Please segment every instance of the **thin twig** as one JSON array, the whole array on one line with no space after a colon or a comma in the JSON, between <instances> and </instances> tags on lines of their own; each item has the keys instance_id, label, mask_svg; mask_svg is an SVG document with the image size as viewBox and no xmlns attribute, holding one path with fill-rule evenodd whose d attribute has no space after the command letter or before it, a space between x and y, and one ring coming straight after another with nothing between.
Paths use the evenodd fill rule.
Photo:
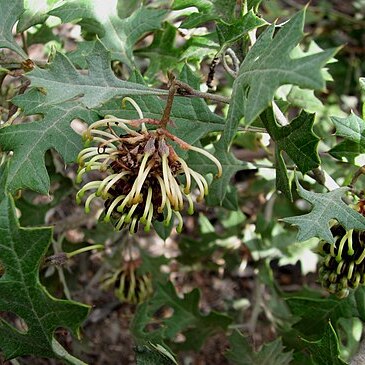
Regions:
<instances>
[{"instance_id":1,"label":"thin twig","mask_svg":"<svg viewBox=\"0 0 365 365\"><path fill-rule=\"evenodd\" d=\"M268 134L267 130L265 128L259 127L250 126L246 126L244 127L240 127L238 128L238 132L249 132L260 133L264 133Z\"/></svg>"},{"instance_id":2,"label":"thin twig","mask_svg":"<svg viewBox=\"0 0 365 365\"><path fill-rule=\"evenodd\" d=\"M27 43L26 36L25 32L21 32L21 36L23 48L24 52L28 55L29 55Z\"/></svg>"},{"instance_id":3,"label":"thin twig","mask_svg":"<svg viewBox=\"0 0 365 365\"><path fill-rule=\"evenodd\" d=\"M237 74L234 70L233 71L227 63L225 56L227 56L223 53L221 57L223 66L227 73L233 77L234 79L237 78Z\"/></svg>"},{"instance_id":4,"label":"thin twig","mask_svg":"<svg viewBox=\"0 0 365 365\"><path fill-rule=\"evenodd\" d=\"M273 211L277 195L276 195L274 191L268 199L265 206L264 213L264 218L266 222L268 222L272 221L273 217Z\"/></svg>"},{"instance_id":5,"label":"thin twig","mask_svg":"<svg viewBox=\"0 0 365 365\"><path fill-rule=\"evenodd\" d=\"M166 129L168 122L169 124L170 119L171 111L174 98L177 88L176 84L175 77L171 72L169 75L169 82L170 84L168 97L166 102L166 106L160 123L161 128Z\"/></svg>"},{"instance_id":6,"label":"thin twig","mask_svg":"<svg viewBox=\"0 0 365 365\"><path fill-rule=\"evenodd\" d=\"M219 95L212 94L196 90L189 85L179 80L176 80L175 83L178 87L177 93L183 96L193 96L214 101L221 102L228 104L230 103L230 98Z\"/></svg>"},{"instance_id":7,"label":"thin twig","mask_svg":"<svg viewBox=\"0 0 365 365\"><path fill-rule=\"evenodd\" d=\"M67 285L67 284L62 266L56 266L56 269L58 273L59 279L63 286L63 290L65 295L68 300L72 300L70 291ZM57 240L52 239L52 245L55 255L59 254L63 252L62 247L62 243L64 239L64 234L61 234L58 238Z\"/></svg>"},{"instance_id":8,"label":"thin twig","mask_svg":"<svg viewBox=\"0 0 365 365\"><path fill-rule=\"evenodd\" d=\"M316 181L320 184L324 186L330 191L332 191L339 188L340 187L334 179L324 170L319 168L315 168L310 172L306 174Z\"/></svg>"},{"instance_id":9,"label":"thin twig","mask_svg":"<svg viewBox=\"0 0 365 365\"><path fill-rule=\"evenodd\" d=\"M353 176L353 177L349 185L350 188L354 188L352 187L354 186L358 179L361 175L365 175L365 165L363 166L362 166L357 170Z\"/></svg>"},{"instance_id":10,"label":"thin twig","mask_svg":"<svg viewBox=\"0 0 365 365\"><path fill-rule=\"evenodd\" d=\"M8 118L8 120L11 120L12 116L16 114L18 110L18 107L12 103L10 102ZM19 89L18 95L24 94L25 90L26 91L30 84L30 82L29 80L25 80Z\"/></svg>"},{"instance_id":11,"label":"thin twig","mask_svg":"<svg viewBox=\"0 0 365 365\"><path fill-rule=\"evenodd\" d=\"M2 67L7 69L10 70L22 70L23 68L23 64L24 60L20 61L20 60L9 59L3 58L0 57L0 63ZM37 66L41 68L45 67L47 63L46 61L38 61L32 60L33 63Z\"/></svg>"},{"instance_id":12,"label":"thin twig","mask_svg":"<svg viewBox=\"0 0 365 365\"><path fill-rule=\"evenodd\" d=\"M250 319L248 325L249 330L252 336L255 332L258 318L262 310L262 303L263 291L265 287L260 281L259 277L258 276L258 272L256 272L255 275L254 282L254 286L255 290L254 295L255 299L254 300L254 304Z\"/></svg>"}]
</instances>

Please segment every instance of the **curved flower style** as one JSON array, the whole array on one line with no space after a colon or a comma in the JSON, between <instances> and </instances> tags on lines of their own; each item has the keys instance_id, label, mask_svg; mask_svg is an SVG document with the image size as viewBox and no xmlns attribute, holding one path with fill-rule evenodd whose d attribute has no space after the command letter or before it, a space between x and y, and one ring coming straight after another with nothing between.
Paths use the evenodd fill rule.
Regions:
<instances>
[{"instance_id":1,"label":"curved flower style","mask_svg":"<svg viewBox=\"0 0 365 365\"><path fill-rule=\"evenodd\" d=\"M335 244L331 244L323 241L319 243L318 252L323 258L319 271L321 284L331 293L336 294L339 298L344 298L348 296L350 289L354 289L361 285L365 285L365 232L351 230L347 231L341 226L338 225L331 228L335 238Z\"/></svg>"},{"instance_id":2,"label":"curved flower style","mask_svg":"<svg viewBox=\"0 0 365 365\"><path fill-rule=\"evenodd\" d=\"M129 101L138 112L140 119L136 120L126 120L108 116L90 125L83 135L86 145L84 149L79 153L77 160L79 167L76 182L81 183L84 174L92 170L97 170L108 173L106 177L102 180L88 182L77 193L76 199L79 205L86 191L93 191L87 198L85 202L85 211L89 213L91 201L96 197L100 197L105 200L105 214L104 221L115 220L115 229L119 230L128 225L130 233L136 233L139 222L146 226L144 231L148 232L154 219L164 221L165 225L169 225L173 215L178 219L177 230L180 234L183 226L182 212L187 204L187 214L194 214L194 204L191 194L193 182L195 181L199 194L196 201L201 201L208 192L208 184L205 178L199 173L190 168L186 162L177 154L168 140L173 141L183 149L195 151L204 155L216 164L218 171L218 178L222 173L222 168L220 163L214 156L203 149L190 145L173 135L160 125L160 121L144 118L140 109L133 99L127 97L123 101ZM144 123L157 125L157 129L149 131ZM186 179L184 185L179 181L182 176Z\"/></svg>"}]
</instances>

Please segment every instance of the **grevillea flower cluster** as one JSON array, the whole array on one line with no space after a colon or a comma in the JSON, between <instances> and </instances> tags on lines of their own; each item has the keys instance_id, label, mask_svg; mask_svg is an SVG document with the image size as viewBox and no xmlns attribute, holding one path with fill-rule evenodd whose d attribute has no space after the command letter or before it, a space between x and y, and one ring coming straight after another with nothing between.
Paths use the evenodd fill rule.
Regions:
<instances>
[{"instance_id":1,"label":"grevillea flower cluster","mask_svg":"<svg viewBox=\"0 0 365 365\"><path fill-rule=\"evenodd\" d=\"M326 288L329 292L335 294L341 298L347 297L351 289L355 289L360 285L365 285L365 232L361 231L351 230L346 231L342 226L336 225L331 229L335 239L335 243L333 244L323 241L319 243L318 253L323 257L319 271L320 279L322 286Z\"/></svg>"},{"instance_id":2,"label":"grevillea flower cluster","mask_svg":"<svg viewBox=\"0 0 365 365\"><path fill-rule=\"evenodd\" d=\"M133 120L127 120L109 116L90 125L83 135L86 146L79 154L77 160L79 167L76 182L81 184L84 174L94 170L105 172L106 177L100 180L88 182L77 192L76 201L80 204L86 192L91 192L85 202L85 211L89 213L91 201L98 196L105 201L105 210L104 221L113 220L116 230L120 230L128 225L130 233L136 233L139 223L144 224L146 233L150 230L153 220L163 221L165 225L169 225L172 219L176 218L178 222L176 230L181 233L183 225L182 211L186 208L189 215L194 213L194 204L192 195L193 185L197 187L198 195L196 200L201 201L208 192L208 184L204 176L190 168L184 159L177 154L172 144L178 145L181 149L195 151L204 155L215 163L218 171L217 176L222 175L222 168L220 162L211 154L205 150L191 145L173 135L162 126L160 121L143 117L142 111L133 99L126 97L123 102L129 101L135 108L139 115L139 119ZM153 130L148 130L145 124L151 124L157 127Z\"/></svg>"},{"instance_id":3,"label":"grevillea flower cluster","mask_svg":"<svg viewBox=\"0 0 365 365\"><path fill-rule=\"evenodd\" d=\"M149 273L139 273L138 270L142 262L138 259L136 260L129 260L124 262L123 267L113 273L107 275L104 279L102 285L106 288L114 287L114 294L122 303L137 304L141 303L148 299L153 293L152 278Z\"/></svg>"}]
</instances>

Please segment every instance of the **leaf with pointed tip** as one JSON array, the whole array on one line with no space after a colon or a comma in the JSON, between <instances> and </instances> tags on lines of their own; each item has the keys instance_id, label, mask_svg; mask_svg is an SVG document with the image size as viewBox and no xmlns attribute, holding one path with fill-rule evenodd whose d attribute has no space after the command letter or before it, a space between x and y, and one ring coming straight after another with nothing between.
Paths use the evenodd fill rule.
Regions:
<instances>
[{"instance_id":1,"label":"leaf with pointed tip","mask_svg":"<svg viewBox=\"0 0 365 365\"><path fill-rule=\"evenodd\" d=\"M281 339L277 339L269 343L264 344L259 352L254 352L248 342L246 337L236 330L229 338L230 350L226 353L226 357L236 365L289 365L292 359L292 352L284 352L284 348Z\"/></svg>"},{"instance_id":2,"label":"leaf with pointed tip","mask_svg":"<svg viewBox=\"0 0 365 365\"><path fill-rule=\"evenodd\" d=\"M171 236L171 233L174 226L174 223L172 219L168 226L166 226L164 222L155 221L153 222L153 226L156 232L161 239L165 241Z\"/></svg>"},{"instance_id":3,"label":"leaf with pointed tip","mask_svg":"<svg viewBox=\"0 0 365 365\"><path fill-rule=\"evenodd\" d=\"M340 300L332 298L318 298L298 297L294 297L286 299L286 302L289 307L292 315L299 320L294 324L293 328L299 332L301 336L306 337L312 336L312 339L319 339L324 333L329 321L336 324L339 318L351 318L359 315L356 302L354 301L352 295L344 300Z\"/></svg>"},{"instance_id":4,"label":"leaf with pointed tip","mask_svg":"<svg viewBox=\"0 0 365 365\"><path fill-rule=\"evenodd\" d=\"M298 241L304 241L313 237L317 237L330 243L334 243L334 239L329 226L330 220L335 219L347 230L354 229L361 230L365 230L365 217L360 214L345 204L342 198L348 188L342 187L326 193L318 193L307 191L297 182L297 189L299 196L308 201L313 207L311 212L300 216L285 218L282 220L285 222L297 226L299 230L297 237Z\"/></svg>"},{"instance_id":5,"label":"leaf with pointed tip","mask_svg":"<svg viewBox=\"0 0 365 365\"><path fill-rule=\"evenodd\" d=\"M285 152L297 166L300 171L304 174L313 169L319 166L320 162L319 156L317 151L319 139L313 132L314 114L309 114L303 111L298 117L291 121L289 125L283 126L279 126L276 121L272 108L268 108L265 112L261 114L261 120L271 137L275 143L276 155L276 166L279 171L276 182L277 189L284 192L287 197L292 201L290 182L285 180L285 175L287 170L281 152Z\"/></svg>"},{"instance_id":6,"label":"leaf with pointed tip","mask_svg":"<svg viewBox=\"0 0 365 365\"><path fill-rule=\"evenodd\" d=\"M24 0L24 4L25 10L21 16L17 25L17 31L22 32L26 30L32 26L38 24L43 24L49 16L47 13L50 11L57 2L57 0Z\"/></svg>"},{"instance_id":7,"label":"leaf with pointed tip","mask_svg":"<svg viewBox=\"0 0 365 365\"><path fill-rule=\"evenodd\" d=\"M167 127L171 132L188 143L193 144L208 133L214 131L220 131L224 129L225 123L224 119L211 111L205 101L199 98L189 98L176 96L174 100L170 119L172 120L174 125ZM133 96L133 98L139 105L145 117L161 120L166 102L155 96ZM126 102L126 108L122 110L120 101L113 100L97 109L103 115L110 114L121 118L130 119L138 118L138 114L130 104ZM185 64L178 78L187 83L194 88L199 88L199 79L193 72L189 66ZM135 73L133 81L143 84L143 78Z\"/></svg>"},{"instance_id":8,"label":"leaf with pointed tip","mask_svg":"<svg viewBox=\"0 0 365 365\"><path fill-rule=\"evenodd\" d=\"M137 365L157 365L155 364L164 365L178 365L172 354L165 348L161 345L150 344L148 345L140 345L135 348L136 357Z\"/></svg>"},{"instance_id":9,"label":"leaf with pointed tip","mask_svg":"<svg viewBox=\"0 0 365 365\"><path fill-rule=\"evenodd\" d=\"M117 8L118 0L108 0L108 2L103 2L99 0L71 0L64 3L52 11L48 14L60 17L63 22L81 21L81 26L96 33L104 45L111 53L112 60L119 60L134 69L133 48L136 42L145 34L149 32L160 28L163 19L166 13L164 9L153 9L146 6L141 6L127 18L121 19L118 15Z\"/></svg>"},{"instance_id":10,"label":"leaf with pointed tip","mask_svg":"<svg viewBox=\"0 0 365 365\"><path fill-rule=\"evenodd\" d=\"M321 69L336 51L332 49L298 58L292 58L291 53L303 37L303 29L305 13L305 9L295 15L274 35L275 25L271 25L264 31L250 50L241 65L238 76L233 85L232 100L229 111L226 143L229 144L237 130L240 119L244 117L245 125L252 123L271 103L278 87L285 84L292 84L307 89L323 89L325 85Z\"/></svg>"},{"instance_id":11,"label":"leaf with pointed tip","mask_svg":"<svg viewBox=\"0 0 365 365\"><path fill-rule=\"evenodd\" d=\"M24 9L23 4L23 0L14 0L10 1L6 0L0 0L0 48L6 48L10 49L14 51L24 58L28 58L26 53L23 50L16 42L12 34L12 30L14 25L23 13Z\"/></svg>"},{"instance_id":12,"label":"leaf with pointed tip","mask_svg":"<svg viewBox=\"0 0 365 365\"><path fill-rule=\"evenodd\" d=\"M357 347L355 343L361 335L361 327L356 329L353 325L362 321L364 317L364 297L365 289L360 286L357 291L352 292L346 299L339 299L333 296L329 298L318 297L308 298L305 293L300 297L292 297L285 299L288 306L296 323L292 325L293 330L285 334L285 342L296 348L306 352L310 352L311 342L306 341L319 341L327 334L329 322L332 323L340 339L341 350L345 353L352 353L355 347Z\"/></svg>"},{"instance_id":13,"label":"leaf with pointed tip","mask_svg":"<svg viewBox=\"0 0 365 365\"><path fill-rule=\"evenodd\" d=\"M357 166L356 159L358 156L365 153L365 149L364 146L349 140L344 140L338 144L333 147L330 151L328 151L332 156L341 161L345 161ZM361 161L360 159L360 164L362 165Z\"/></svg>"},{"instance_id":14,"label":"leaf with pointed tip","mask_svg":"<svg viewBox=\"0 0 365 365\"><path fill-rule=\"evenodd\" d=\"M332 156L338 159L346 158L349 162L354 163L356 157L360 154L365 153L365 122L360 118L353 113L351 115L345 118L335 117L331 117L332 122L336 125L336 135L344 138L345 140L332 148L329 152Z\"/></svg>"},{"instance_id":15,"label":"leaf with pointed tip","mask_svg":"<svg viewBox=\"0 0 365 365\"><path fill-rule=\"evenodd\" d=\"M248 9L252 9L251 8L255 9L256 12L258 7L263 0L248 0L247 5Z\"/></svg>"},{"instance_id":16,"label":"leaf with pointed tip","mask_svg":"<svg viewBox=\"0 0 365 365\"><path fill-rule=\"evenodd\" d=\"M83 74L79 73L66 56L60 53L57 53L54 60L47 68L43 69L37 67L27 75L32 82L31 86L41 88L46 93L45 101L50 104L57 104L74 99L88 108L96 107L115 97L136 95L167 94L165 90L152 89L142 85L118 79L111 70L109 53L105 48L100 41L96 41L90 52L85 56L89 67L88 74Z\"/></svg>"},{"instance_id":17,"label":"leaf with pointed tip","mask_svg":"<svg viewBox=\"0 0 365 365\"><path fill-rule=\"evenodd\" d=\"M234 0L174 0L172 7L173 10L180 10L185 9L191 7L196 7L199 12L190 14L183 22L180 27L185 28L194 28L205 22L213 20L223 20L227 22L233 21L235 17L235 13L236 1Z\"/></svg>"},{"instance_id":18,"label":"leaf with pointed tip","mask_svg":"<svg viewBox=\"0 0 365 365\"><path fill-rule=\"evenodd\" d=\"M48 193L50 182L44 161L46 151L52 148L56 149L64 159L65 163L70 163L74 161L82 145L81 138L70 126L72 120L76 118L83 119L86 123L91 123L97 119L97 114L86 109L79 104L74 102L70 102L57 105L51 105L47 103L47 97L34 89L13 99L14 103L24 110L28 115L37 114L43 114L44 118L40 121L31 122L22 124L12 125L0 129L0 146L3 151L13 151L13 156L10 162L10 167L8 179L9 191L14 192L19 189L30 189L44 194Z\"/></svg>"},{"instance_id":19,"label":"leaf with pointed tip","mask_svg":"<svg viewBox=\"0 0 365 365\"><path fill-rule=\"evenodd\" d=\"M315 113L319 111L323 110L324 107L320 99L315 95L314 90L304 89L299 87L295 85L285 85L275 94L286 100L291 104L310 113ZM293 58L301 58L306 56L323 52L323 49L312 40L308 46L307 46L305 52L300 45L294 48L290 55ZM322 68L321 71L324 81L333 81L332 77L326 68ZM336 58L331 58L327 63L327 64L336 62Z\"/></svg>"},{"instance_id":20,"label":"leaf with pointed tip","mask_svg":"<svg viewBox=\"0 0 365 365\"><path fill-rule=\"evenodd\" d=\"M326 331L321 339L317 341L309 341L305 339L301 340L307 344L307 350L310 354L313 361L316 365L328 365L329 358L332 365L346 365L347 363L343 361L340 357L339 341L336 333L330 321L326 327Z\"/></svg>"},{"instance_id":21,"label":"leaf with pointed tip","mask_svg":"<svg viewBox=\"0 0 365 365\"><path fill-rule=\"evenodd\" d=\"M267 24L268 23L254 14L253 10L251 10L240 18L236 20L231 24L229 24L222 22L217 23L216 29L219 41L221 48L228 47L235 42L241 38L251 30L255 29Z\"/></svg>"},{"instance_id":22,"label":"leaf with pointed tip","mask_svg":"<svg viewBox=\"0 0 365 365\"><path fill-rule=\"evenodd\" d=\"M302 89L297 86L293 86L290 90L289 94L287 95L287 99L289 103L297 107L305 110L310 113L315 113L320 111L324 109L324 105L322 103L315 95L313 90Z\"/></svg>"},{"instance_id":23,"label":"leaf with pointed tip","mask_svg":"<svg viewBox=\"0 0 365 365\"><path fill-rule=\"evenodd\" d=\"M204 23L214 20L218 16L214 12L213 4L211 0L196 0L198 1L190 0L174 0L172 6L172 10L181 10L193 7L197 8L199 12L190 12L190 11L186 14L187 16L181 24L180 28L190 29L191 28L195 28Z\"/></svg>"},{"instance_id":24,"label":"leaf with pointed tip","mask_svg":"<svg viewBox=\"0 0 365 365\"><path fill-rule=\"evenodd\" d=\"M0 320L0 348L7 359L25 355L59 358L61 353L60 348L53 336L55 330L60 327L70 328L74 334L78 334L78 328L87 315L89 310L87 306L67 300L59 300L52 297L40 283L38 271L42 260L48 249L52 235L52 228L21 228L15 216L15 206L10 194L3 193L0 202L0 261L6 272L0 277L0 311L11 312L25 321L26 331L20 332L4 320ZM69 357L64 349L61 350L66 354L61 357Z\"/></svg>"}]
</instances>

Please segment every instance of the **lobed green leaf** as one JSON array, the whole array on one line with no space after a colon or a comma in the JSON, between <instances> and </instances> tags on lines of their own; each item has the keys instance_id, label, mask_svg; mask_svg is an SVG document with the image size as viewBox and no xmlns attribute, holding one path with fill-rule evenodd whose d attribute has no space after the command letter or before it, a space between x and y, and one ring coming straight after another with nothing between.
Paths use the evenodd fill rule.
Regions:
<instances>
[{"instance_id":1,"label":"lobed green leaf","mask_svg":"<svg viewBox=\"0 0 365 365\"><path fill-rule=\"evenodd\" d=\"M24 11L23 0L16 0L12 1L4 0L0 0L0 48L6 48L10 49L14 51L24 58L28 58L26 53L24 51L16 42L12 34L12 30L14 25L20 17Z\"/></svg>"},{"instance_id":2,"label":"lobed green leaf","mask_svg":"<svg viewBox=\"0 0 365 365\"><path fill-rule=\"evenodd\" d=\"M292 84L307 89L323 89L325 85L321 69L332 57L336 51L332 49L298 58L291 57L291 53L303 37L303 29L305 14L305 8L291 18L274 36L275 25L271 25L264 31L250 50L241 65L238 76L233 85L232 100L229 111L227 131L225 138L226 146L230 143L237 129L240 120L243 116L245 125L251 124L271 103L278 87L285 84Z\"/></svg>"},{"instance_id":3,"label":"lobed green leaf","mask_svg":"<svg viewBox=\"0 0 365 365\"><path fill-rule=\"evenodd\" d=\"M146 87L146 86L118 79L111 69L110 63L111 61L109 53L100 41L96 41L89 53L84 55L88 64L88 72L86 75L78 72L67 56L57 53L53 62L49 64L47 68L43 69L37 67L32 71L28 75L33 87L41 88L46 95L45 101L50 104L59 104L66 101L76 100L86 107L91 108L96 107L115 97L138 95L150 95L157 94L162 95L168 93L164 90L160 90Z\"/></svg>"},{"instance_id":4,"label":"lobed green leaf","mask_svg":"<svg viewBox=\"0 0 365 365\"><path fill-rule=\"evenodd\" d=\"M300 216L294 217L284 218L283 221L290 224L297 226L299 230L297 238L300 241L304 241L313 237L317 237L330 243L334 243L334 239L330 229L329 222L333 219L337 220L346 230L354 229L361 230L365 230L365 217L347 205L342 199L343 196L348 189L349 188L342 187L326 193L318 193L307 191L297 181L297 189L299 196L308 201L313 207L311 212Z\"/></svg>"},{"instance_id":5,"label":"lobed green leaf","mask_svg":"<svg viewBox=\"0 0 365 365\"><path fill-rule=\"evenodd\" d=\"M9 359L25 355L47 356L53 358L61 357L60 345L55 340L53 336L55 330L60 327L70 328L77 336L80 325L88 313L89 307L73 301L54 299L39 282L39 268L50 244L52 233L52 228L23 228L19 226L15 213L15 207L12 197L2 190L0 207L0 262L5 272L0 278L0 311L10 312L20 317L24 321L26 328L24 332L20 331L4 320L0 320L0 347L6 358ZM2 188L5 188L5 178L4 174ZM65 358L71 356L64 354Z\"/></svg>"},{"instance_id":6,"label":"lobed green leaf","mask_svg":"<svg viewBox=\"0 0 365 365\"><path fill-rule=\"evenodd\" d=\"M284 348L281 339L277 339L269 343L264 344L259 352L254 352L248 342L247 338L243 336L240 332L236 331L229 337L230 349L225 356L236 365L289 365L292 359L292 352L284 352Z\"/></svg>"},{"instance_id":7,"label":"lobed green leaf","mask_svg":"<svg viewBox=\"0 0 365 365\"><path fill-rule=\"evenodd\" d=\"M74 21L79 22L83 28L92 33L96 33L105 47L110 51L112 60L118 60L125 64L131 68L135 68L133 54L133 48L136 42L146 33L160 28L162 21L166 14L166 10L160 9L153 9L146 6L141 6L126 18L121 18L118 13L118 0L109 0L106 2L101 2L97 0L72 0L65 3L48 13L51 15L58 16L65 23Z\"/></svg>"}]
</instances>

